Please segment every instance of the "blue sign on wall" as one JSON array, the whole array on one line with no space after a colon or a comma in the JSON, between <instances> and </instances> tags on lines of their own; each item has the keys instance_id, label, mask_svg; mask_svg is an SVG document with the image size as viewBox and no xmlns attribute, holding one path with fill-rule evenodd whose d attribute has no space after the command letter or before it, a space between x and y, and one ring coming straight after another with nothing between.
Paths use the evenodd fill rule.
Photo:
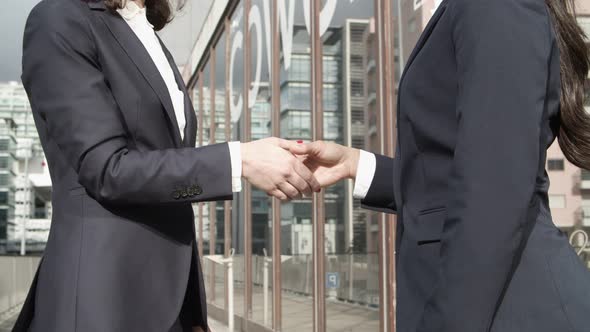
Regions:
<instances>
[{"instance_id":1,"label":"blue sign on wall","mask_svg":"<svg viewBox=\"0 0 590 332\"><path fill-rule=\"evenodd\" d=\"M326 289L336 289L340 287L340 282L339 273L328 272L327 274L326 272Z\"/></svg>"}]
</instances>

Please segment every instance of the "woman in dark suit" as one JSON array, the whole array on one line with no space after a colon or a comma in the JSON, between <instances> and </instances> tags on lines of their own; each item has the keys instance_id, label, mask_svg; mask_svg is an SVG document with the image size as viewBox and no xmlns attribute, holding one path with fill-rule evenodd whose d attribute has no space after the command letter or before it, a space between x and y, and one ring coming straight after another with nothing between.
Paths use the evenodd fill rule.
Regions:
<instances>
[{"instance_id":1,"label":"woman in dark suit","mask_svg":"<svg viewBox=\"0 0 590 332\"><path fill-rule=\"evenodd\" d=\"M53 214L51 231L44 256L34 283L15 327L15 331L86 332L148 332L207 330L206 304L199 259L195 244L194 218L191 203L231 199L232 193L240 190L242 177L274 196L284 200L320 189L311 172L296 158L284 149L289 143L276 138L243 144L235 142L195 148L197 122L186 89L172 58L155 33L170 21L172 10L167 0L44 0L31 11L25 30L22 79L31 102L34 118L49 165L53 186Z\"/></svg>"},{"instance_id":2,"label":"woman in dark suit","mask_svg":"<svg viewBox=\"0 0 590 332\"><path fill-rule=\"evenodd\" d=\"M348 177L355 179L355 195L362 199L365 207L397 215L397 330L403 332L535 332L590 331L590 274L569 245L567 237L552 223L547 194L549 180L545 172L546 150L557 137L566 157L577 166L590 170L590 119L584 108L584 84L588 74L588 52L582 30L577 25L571 0L444 0L426 28L409 60L399 85L397 151L394 159L323 142L297 146L292 152L308 156L307 161L323 187Z\"/></svg>"}]
</instances>

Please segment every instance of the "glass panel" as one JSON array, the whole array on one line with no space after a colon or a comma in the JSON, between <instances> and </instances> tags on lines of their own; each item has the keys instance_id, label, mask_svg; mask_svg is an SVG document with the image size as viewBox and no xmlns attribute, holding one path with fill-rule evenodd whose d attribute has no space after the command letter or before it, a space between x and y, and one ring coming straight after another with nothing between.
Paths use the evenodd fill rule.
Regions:
<instances>
[{"instance_id":1,"label":"glass panel","mask_svg":"<svg viewBox=\"0 0 590 332\"><path fill-rule=\"evenodd\" d=\"M200 87L200 79L197 77L195 85L190 88L190 94L191 100L199 126L201 125L199 117L200 105L200 98L201 94ZM200 212L202 204L193 204L193 210L195 229L195 237L197 245L199 242L199 233L201 216ZM198 147L200 146L199 139L202 130L198 129L197 132L197 137L195 146ZM201 256L202 254L200 251L199 253Z\"/></svg>"},{"instance_id":2,"label":"glass panel","mask_svg":"<svg viewBox=\"0 0 590 332\"><path fill-rule=\"evenodd\" d=\"M375 47L373 47L374 31L374 1L346 1L324 0L321 18L321 36L323 44L323 85L324 139L356 148L372 150L369 132L369 114L374 113L376 108L372 102L373 90L376 82L374 72ZM325 234L326 263L325 270L327 331L353 331L359 326L368 331L375 331L379 330L378 299L379 293L377 247L368 247L368 237L377 235L366 210L361 210L359 202L352 199L353 182L347 181L327 189L325 197L325 213L326 217Z\"/></svg>"},{"instance_id":3,"label":"glass panel","mask_svg":"<svg viewBox=\"0 0 590 332\"><path fill-rule=\"evenodd\" d=\"M309 141L311 137L311 88L310 37L306 24L304 9L308 0L278 1L279 25L281 30L280 61L280 129L281 137L292 140L302 140ZM312 244L311 199L300 199L289 203L282 204L281 211L282 301L282 326L284 332L312 330L313 323L312 298Z\"/></svg>"},{"instance_id":4,"label":"glass panel","mask_svg":"<svg viewBox=\"0 0 590 332\"><path fill-rule=\"evenodd\" d=\"M237 141L244 141L242 128L243 126L243 116L242 118L243 104L244 70L244 56L243 3L240 2L230 18L230 48L229 71L230 79L229 83L230 93L231 132L232 140ZM234 280L234 305L235 315L244 316L244 271L245 267L244 262L244 214L243 210L244 200L244 193L234 194L234 199L232 203L232 211L237 211L232 216L232 246L234 250L234 264L233 268Z\"/></svg>"},{"instance_id":5,"label":"glass panel","mask_svg":"<svg viewBox=\"0 0 590 332\"><path fill-rule=\"evenodd\" d=\"M215 66L214 79L215 83L214 96L215 114L214 118L215 124L215 138L214 142L219 143L227 141L225 133L225 121L226 105L225 98L226 70L225 54L226 50L226 35L224 31L221 35L215 47ZM211 202L214 207L216 224L215 225L215 242L214 255L225 255L225 206L224 202ZM221 307L225 307L225 281L226 279L225 266L221 264L215 264L215 288L214 303Z\"/></svg>"},{"instance_id":6,"label":"glass panel","mask_svg":"<svg viewBox=\"0 0 590 332\"><path fill-rule=\"evenodd\" d=\"M201 78L203 82L202 95L203 105L202 123L199 124L199 128L202 132L203 140L203 145L208 145L210 140L210 127L211 105L211 77L210 79L211 72L210 65L208 62L203 69Z\"/></svg>"},{"instance_id":7,"label":"glass panel","mask_svg":"<svg viewBox=\"0 0 590 332\"><path fill-rule=\"evenodd\" d=\"M198 122L198 130L197 134L196 147L200 147L199 138L201 134L201 125L202 125L200 117L199 119L200 105L200 98L202 94L201 95L200 84L200 78L197 78L195 85L191 88L191 99L196 118L197 118Z\"/></svg>"},{"instance_id":8,"label":"glass panel","mask_svg":"<svg viewBox=\"0 0 590 332\"><path fill-rule=\"evenodd\" d=\"M250 64L252 81L250 85L251 92L250 97L251 136L253 141L271 136L271 113L270 64L271 48L269 44L271 31L270 15L272 2L268 0L252 0L252 6L249 13L251 30L251 60ZM253 188L251 197L252 227L252 303L253 321L270 327L272 323L272 249L272 216L271 201L265 192Z\"/></svg>"},{"instance_id":9,"label":"glass panel","mask_svg":"<svg viewBox=\"0 0 590 332\"><path fill-rule=\"evenodd\" d=\"M210 222L209 218L210 212L210 203L202 203L200 208L202 216L203 260L203 273L207 296L207 301L211 300L210 294L212 294L213 290L211 286L212 282L213 269L214 263L207 258L210 254ZM203 86L202 91L202 99L203 103L202 112L202 119L200 124L199 122L199 129L201 132L203 145L208 145L209 141L211 105L211 93L210 95L211 81L210 76L211 74L210 65L208 62L203 69L201 77Z\"/></svg>"}]
</instances>

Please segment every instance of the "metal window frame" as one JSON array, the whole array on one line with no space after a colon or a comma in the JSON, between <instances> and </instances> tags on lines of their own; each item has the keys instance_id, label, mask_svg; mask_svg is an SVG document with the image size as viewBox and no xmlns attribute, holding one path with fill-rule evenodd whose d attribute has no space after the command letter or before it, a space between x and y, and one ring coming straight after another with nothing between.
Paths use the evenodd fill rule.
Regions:
<instances>
[{"instance_id":1,"label":"metal window frame","mask_svg":"<svg viewBox=\"0 0 590 332\"><path fill-rule=\"evenodd\" d=\"M209 124L209 145L214 145L216 140L215 135L215 115L216 111L215 96L216 51L217 37L216 37L209 56L209 64L210 68L209 73L209 84L210 82L209 91L210 97ZM209 212L209 255L215 255L216 239L217 236L216 231L216 226L217 222L215 208L216 210L216 202L211 202L208 204ZM208 302L214 303L216 298L215 283L215 275L216 267L214 263L211 263L211 267L209 273L210 277L209 284L209 290L207 298Z\"/></svg>"},{"instance_id":2,"label":"metal window frame","mask_svg":"<svg viewBox=\"0 0 590 332\"><path fill-rule=\"evenodd\" d=\"M245 183L243 190L243 198L244 204L243 208L244 216L244 268L245 272L244 281L244 304L245 318L250 321L253 315L252 308L253 303L252 298L252 226L252 210L251 206L252 200L252 189L250 183ZM244 54L243 61L244 65L243 84L243 108L242 117L244 124L242 138L247 142L251 141L251 113L249 107L249 89L251 82L251 35L249 23L249 14L251 7L251 0L243 0L243 12Z\"/></svg>"},{"instance_id":3,"label":"metal window frame","mask_svg":"<svg viewBox=\"0 0 590 332\"><path fill-rule=\"evenodd\" d=\"M396 140L396 111L397 107L396 99L390 91L395 91L394 72L394 54L393 1L383 0L375 0L379 60L378 65L377 96L380 112L379 122L382 146L382 153L391 157L395 156ZM381 214L379 226L380 238L379 245L380 311L380 332L395 332L395 244L396 218L392 215Z\"/></svg>"},{"instance_id":4,"label":"metal window frame","mask_svg":"<svg viewBox=\"0 0 590 332\"><path fill-rule=\"evenodd\" d=\"M195 86L191 87L191 91L196 88L199 92L199 96L197 113L198 125L200 126L203 122L203 89L202 70L198 70ZM198 247L199 257L203 257L203 207L204 203L198 203L198 215L197 219L198 227ZM203 130L198 130L198 144L200 148L203 144ZM191 93L191 98L194 98L194 94Z\"/></svg>"},{"instance_id":5,"label":"metal window frame","mask_svg":"<svg viewBox=\"0 0 590 332\"><path fill-rule=\"evenodd\" d=\"M225 63L225 104L224 102L225 110L225 116L224 120L225 126L225 137L226 141L230 141L232 139L231 116L230 106L231 98L229 91L229 85L230 71L228 70L230 62L231 45L230 42L230 31L231 23L229 17L225 16L224 20L225 51L224 57ZM232 209L230 201L224 201L224 258L229 258L232 250ZM227 311L230 305L229 300L230 296L228 287L227 286L230 279L229 274L229 270L226 269L224 273L225 284L224 293L225 296L224 307Z\"/></svg>"},{"instance_id":6,"label":"metal window frame","mask_svg":"<svg viewBox=\"0 0 590 332\"><path fill-rule=\"evenodd\" d=\"M324 197L325 189L318 193L314 193L312 200L312 214L311 219L313 232L312 236L313 242L312 252L313 270L313 292L312 296L313 302L313 332L322 332L326 330L325 275L325 241L324 237L325 229L325 204ZM320 25L321 1L315 0L308 0L310 3L310 23L311 27L310 31L311 45L311 84L312 140L315 141L324 139L323 126L323 52L322 41L319 29Z\"/></svg>"},{"instance_id":7,"label":"metal window frame","mask_svg":"<svg viewBox=\"0 0 590 332\"><path fill-rule=\"evenodd\" d=\"M272 200L272 266L273 274L272 278L273 284L272 295L273 293L272 324L273 331L282 331L282 267L281 244L281 203L278 199L274 198ZM280 27L278 6L276 1L271 1L271 48L272 52L271 67L271 116L271 129L273 137L280 137L280 70Z\"/></svg>"}]
</instances>

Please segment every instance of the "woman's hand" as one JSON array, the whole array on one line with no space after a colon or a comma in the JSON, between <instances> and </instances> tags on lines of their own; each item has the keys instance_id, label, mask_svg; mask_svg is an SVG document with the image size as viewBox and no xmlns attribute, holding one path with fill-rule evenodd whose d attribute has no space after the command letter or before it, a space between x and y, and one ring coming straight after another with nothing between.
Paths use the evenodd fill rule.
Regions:
<instances>
[{"instance_id":1,"label":"woman's hand","mask_svg":"<svg viewBox=\"0 0 590 332\"><path fill-rule=\"evenodd\" d=\"M297 143L277 138L269 138L247 143L242 143L241 147L242 161L242 175L249 182L256 187L281 200L299 199L302 195L311 196L312 192L317 192L321 190L320 184L310 170L304 165L302 161L295 156L288 150Z\"/></svg>"},{"instance_id":2,"label":"woman's hand","mask_svg":"<svg viewBox=\"0 0 590 332\"><path fill-rule=\"evenodd\" d=\"M344 179L354 179L356 175L360 152L359 150L329 142L319 141L307 144L289 144L289 150L294 154L302 157L304 163L313 173L322 188L332 185Z\"/></svg>"}]
</instances>

